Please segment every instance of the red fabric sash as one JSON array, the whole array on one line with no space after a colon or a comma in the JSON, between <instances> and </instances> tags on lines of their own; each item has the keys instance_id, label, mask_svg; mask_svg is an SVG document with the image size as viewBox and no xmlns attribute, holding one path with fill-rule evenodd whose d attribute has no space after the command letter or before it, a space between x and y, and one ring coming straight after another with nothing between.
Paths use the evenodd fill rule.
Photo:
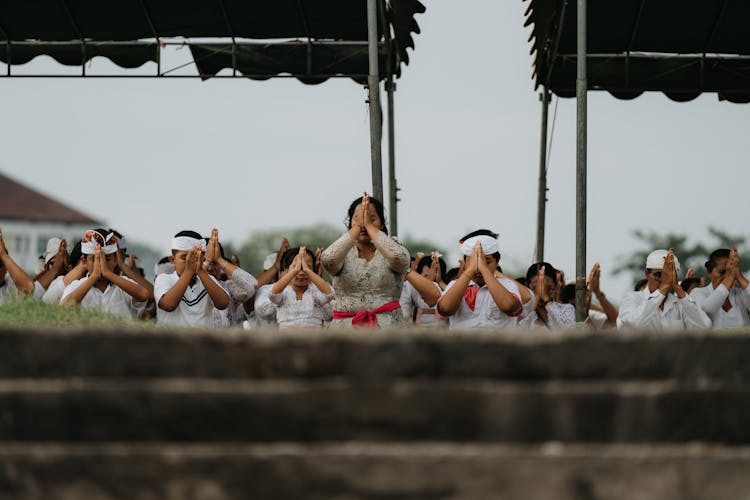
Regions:
<instances>
[{"instance_id":1,"label":"red fabric sash","mask_svg":"<svg viewBox=\"0 0 750 500\"><path fill-rule=\"evenodd\" d=\"M343 319L352 318L352 325L363 326L378 327L377 314L393 311L401 307L399 301L393 301L384 304L376 309L353 312L334 310L333 313L333 319Z\"/></svg>"},{"instance_id":2,"label":"red fabric sash","mask_svg":"<svg viewBox=\"0 0 750 500\"><path fill-rule=\"evenodd\" d=\"M475 306L477 294L480 286L474 285L468 285L464 293L464 299L472 312L475 310Z\"/></svg>"}]
</instances>

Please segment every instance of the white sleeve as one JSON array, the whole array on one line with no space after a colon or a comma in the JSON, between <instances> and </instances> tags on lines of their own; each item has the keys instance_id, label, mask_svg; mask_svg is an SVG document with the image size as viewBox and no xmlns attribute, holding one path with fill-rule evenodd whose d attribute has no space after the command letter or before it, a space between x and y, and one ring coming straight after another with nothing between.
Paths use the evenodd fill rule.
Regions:
<instances>
[{"instance_id":1,"label":"white sleeve","mask_svg":"<svg viewBox=\"0 0 750 500\"><path fill-rule=\"evenodd\" d=\"M159 304L161 297L171 289L174 285L169 278L171 274L160 274L155 278L154 285L154 299L157 305Z\"/></svg>"},{"instance_id":2,"label":"white sleeve","mask_svg":"<svg viewBox=\"0 0 750 500\"><path fill-rule=\"evenodd\" d=\"M283 289L281 292L277 293L269 293L267 297L269 301L277 307L282 305L285 301L285 294Z\"/></svg>"},{"instance_id":3,"label":"white sleeve","mask_svg":"<svg viewBox=\"0 0 750 500\"><path fill-rule=\"evenodd\" d=\"M405 319L410 320L412 312L412 305L411 294L410 290L412 287L408 281L404 281L399 301L402 313Z\"/></svg>"},{"instance_id":4,"label":"white sleeve","mask_svg":"<svg viewBox=\"0 0 750 500\"><path fill-rule=\"evenodd\" d=\"M390 269L398 273L404 273L409 268L410 262L410 256L408 250L399 243L388 236L384 232L380 231L372 243L383 256L388 263Z\"/></svg>"},{"instance_id":5,"label":"white sleeve","mask_svg":"<svg viewBox=\"0 0 750 500\"><path fill-rule=\"evenodd\" d=\"M71 283L65 287L61 297L60 300L61 302L69 295L81 285L82 280L76 280Z\"/></svg>"},{"instance_id":6,"label":"white sleeve","mask_svg":"<svg viewBox=\"0 0 750 500\"><path fill-rule=\"evenodd\" d=\"M695 289L689 294L700 306L704 312L710 316L714 316L722 306L724 302L729 296L729 291L724 284L719 284L719 286L711 290L712 286L710 284L705 287Z\"/></svg>"},{"instance_id":7,"label":"white sleeve","mask_svg":"<svg viewBox=\"0 0 750 500\"><path fill-rule=\"evenodd\" d=\"M65 287L63 279L55 279L50 285L47 290L42 297L42 301L47 304L52 304L56 305L60 304Z\"/></svg>"},{"instance_id":8,"label":"white sleeve","mask_svg":"<svg viewBox=\"0 0 750 500\"><path fill-rule=\"evenodd\" d=\"M750 312L750 284L746 289L742 290L741 296L741 302L747 311Z\"/></svg>"},{"instance_id":9,"label":"white sleeve","mask_svg":"<svg viewBox=\"0 0 750 500\"><path fill-rule=\"evenodd\" d=\"M269 300L271 286L263 286L257 291L254 305L254 309L257 316L267 320L274 319L276 315L276 306Z\"/></svg>"},{"instance_id":10,"label":"white sleeve","mask_svg":"<svg viewBox=\"0 0 750 500\"><path fill-rule=\"evenodd\" d=\"M535 298L534 292L529 289L530 295L530 299L523 305L522 309L521 314L518 318L519 320L519 324L526 318L530 316L533 312L535 315L534 309L536 296Z\"/></svg>"},{"instance_id":11,"label":"white sleeve","mask_svg":"<svg viewBox=\"0 0 750 500\"><path fill-rule=\"evenodd\" d=\"M548 323L550 327L566 328L575 327L576 323L575 316L575 307L570 304L562 304L555 302L547 303L546 307L548 316Z\"/></svg>"},{"instance_id":12,"label":"white sleeve","mask_svg":"<svg viewBox=\"0 0 750 500\"><path fill-rule=\"evenodd\" d=\"M682 307L684 318L685 326L690 329L697 328L708 328L712 326L712 322L708 316L700 306L695 301L692 297L687 296L677 301L682 305Z\"/></svg>"},{"instance_id":13,"label":"white sleeve","mask_svg":"<svg viewBox=\"0 0 750 500\"><path fill-rule=\"evenodd\" d=\"M348 232L345 233L330 245L322 252L321 257L322 264L325 270L333 276L337 275L343 267L347 254L356 244L350 237Z\"/></svg>"},{"instance_id":14,"label":"white sleeve","mask_svg":"<svg viewBox=\"0 0 750 500\"><path fill-rule=\"evenodd\" d=\"M334 296L333 292L327 295L322 292L321 290L316 287L312 287L312 293L313 299L316 306L321 307L327 304L333 300Z\"/></svg>"},{"instance_id":15,"label":"white sleeve","mask_svg":"<svg viewBox=\"0 0 750 500\"><path fill-rule=\"evenodd\" d=\"M46 292L45 288L37 281L34 281L34 292L33 296L37 299L41 299Z\"/></svg>"},{"instance_id":16,"label":"white sleeve","mask_svg":"<svg viewBox=\"0 0 750 500\"><path fill-rule=\"evenodd\" d=\"M649 295L647 300L639 304L639 294L643 292L629 292L623 299L620 308L619 316L623 328L642 328L651 326L660 330L661 326L659 315L659 307L665 297L658 289Z\"/></svg>"},{"instance_id":17,"label":"white sleeve","mask_svg":"<svg viewBox=\"0 0 750 500\"><path fill-rule=\"evenodd\" d=\"M258 284L256 278L246 271L238 267L226 281L222 282L232 298L237 302L242 303L246 302L255 295Z\"/></svg>"}]
</instances>

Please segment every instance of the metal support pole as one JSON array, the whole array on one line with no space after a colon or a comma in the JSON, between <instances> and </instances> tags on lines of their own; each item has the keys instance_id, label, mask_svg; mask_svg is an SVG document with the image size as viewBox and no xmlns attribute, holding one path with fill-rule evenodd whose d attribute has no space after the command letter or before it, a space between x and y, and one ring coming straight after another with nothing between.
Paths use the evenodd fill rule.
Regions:
<instances>
[{"instance_id":1,"label":"metal support pole","mask_svg":"<svg viewBox=\"0 0 750 500\"><path fill-rule=\"evenodd\" d=\"M382 160L381 144L382 140L382 121L379 91L378 42L378 24L377 20L378 14L377 0L367 0L368 40L369 63L368 86L368 96L370 123L371 162L372 178L372 195L382 201L383 197Z\"/></svg>"},{"instance_id":2,"label":"metal support pole","mask_svg":"<svg viewBox=\"0 0 750 500\"><path fill-rule=\"evenodd\" d=\"M396 89L393 72L394 64L394 53L387 13L387 8L385 0L379 0L379 18L384 30L384 39L386 58L386 89L387 95L388 162L389 202L390 234L396 238L398 235L398 193L399 189L397 184L395 162L395 124L394 93Z\"/></svg>"},{"instance_id":3,"label":"metal support pole","mask_svg":"<svg viewBox=\"0 0 750 500\"><path fill-rule=\"evenodd\" d=\"M540 262L544 261L545 230L547 181L547 151L548 107L550 99L549 89L545 86L540 97L542 104L541 133L538 190L537 232L536 236L535 255L535 262Z\"/></svg>"},{"instance_id":4,"label":"metal support pole","mask_svg":"<svg viewBox=\"0 0 750 500\"><path fill-rule=\"evenodd\" d=\"M586 222L587 195L587 71L586 66L587 42L587 11L586 0L577 0L577 74L576 85L577 107L577 143L576 166L576 321L580 324L587 318L588 314L586 302Z\"/></svg>"},{"instance_id":5,"label":"metal support pole","mask_svg":"<svg viewBox=\"0 0 750 500\"><path fill-rule=\"evenodd\" d=\"M386 82L387 88L388 120L388 156L389 188L390 192L389 201L390 225L390 234L396 238L398 235L398 219L397 215L398 190L395 165L395 139L394 100L394 95L395 85L391 74Z\"/></svg>"}]
</instances>

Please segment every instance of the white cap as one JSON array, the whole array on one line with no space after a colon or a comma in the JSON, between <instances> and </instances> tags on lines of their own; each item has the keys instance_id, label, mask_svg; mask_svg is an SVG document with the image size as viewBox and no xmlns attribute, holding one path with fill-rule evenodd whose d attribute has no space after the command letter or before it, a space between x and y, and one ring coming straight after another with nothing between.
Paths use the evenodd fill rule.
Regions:
<instances>
[{"instance_id":1,"label":"white cap","mask_svg":"<svg viewBox=\"0 0 750 500\"><path fill-rule=\"evenodd\" d=\"M43 255L44 260L44 264L48 264L52 260L59 250L62 240L57 237L53 237L48 240L47 244L46 249Z\"/></svg>"},{"instance_id":2,"label":"white cap","mask_svg":"<svg viewBox=\"0 0 750 500\"><path fill-rule=\"evenodd\" d=\"M646 262L646 269L663 269L664 265L664 261L669 252L663 249L653 250L647 257ZM680 271L680 264L678 259L675 255L675 269L678 274Z\"/></svg>"},{"instance_id":3,"label":"white cap","mask_svg":"<svg viewBox=\"0 0 750 500\"><path fill-rule=\"evenodd\" d=\"M273 252L266 257L263 263L263 270L267 270L271 268L275 265L278 252Z\"/></svg>"}]
</instances>

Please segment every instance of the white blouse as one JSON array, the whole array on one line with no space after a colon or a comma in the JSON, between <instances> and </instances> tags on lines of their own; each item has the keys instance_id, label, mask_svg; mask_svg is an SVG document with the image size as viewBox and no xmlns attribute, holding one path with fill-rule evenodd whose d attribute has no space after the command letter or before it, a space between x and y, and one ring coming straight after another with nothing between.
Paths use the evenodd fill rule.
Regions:
<instances>
[{"instance_id":1,"label":"white blouse","mask_svg":"<svg viewBox=\"0 0 750 500\"><path fill-rule=\"evenodd\" d=\"M292 286L288 286L278 294L271 293L268 297L271 303L276 306L276 318L280 328L303 327L321 327L323 322L324 306L330 302L334 297L333 293L327 295L323 293L315 286L310 284L303 294L301 299L297 299L297 295Z\"/></svg>"}]
</instances>

